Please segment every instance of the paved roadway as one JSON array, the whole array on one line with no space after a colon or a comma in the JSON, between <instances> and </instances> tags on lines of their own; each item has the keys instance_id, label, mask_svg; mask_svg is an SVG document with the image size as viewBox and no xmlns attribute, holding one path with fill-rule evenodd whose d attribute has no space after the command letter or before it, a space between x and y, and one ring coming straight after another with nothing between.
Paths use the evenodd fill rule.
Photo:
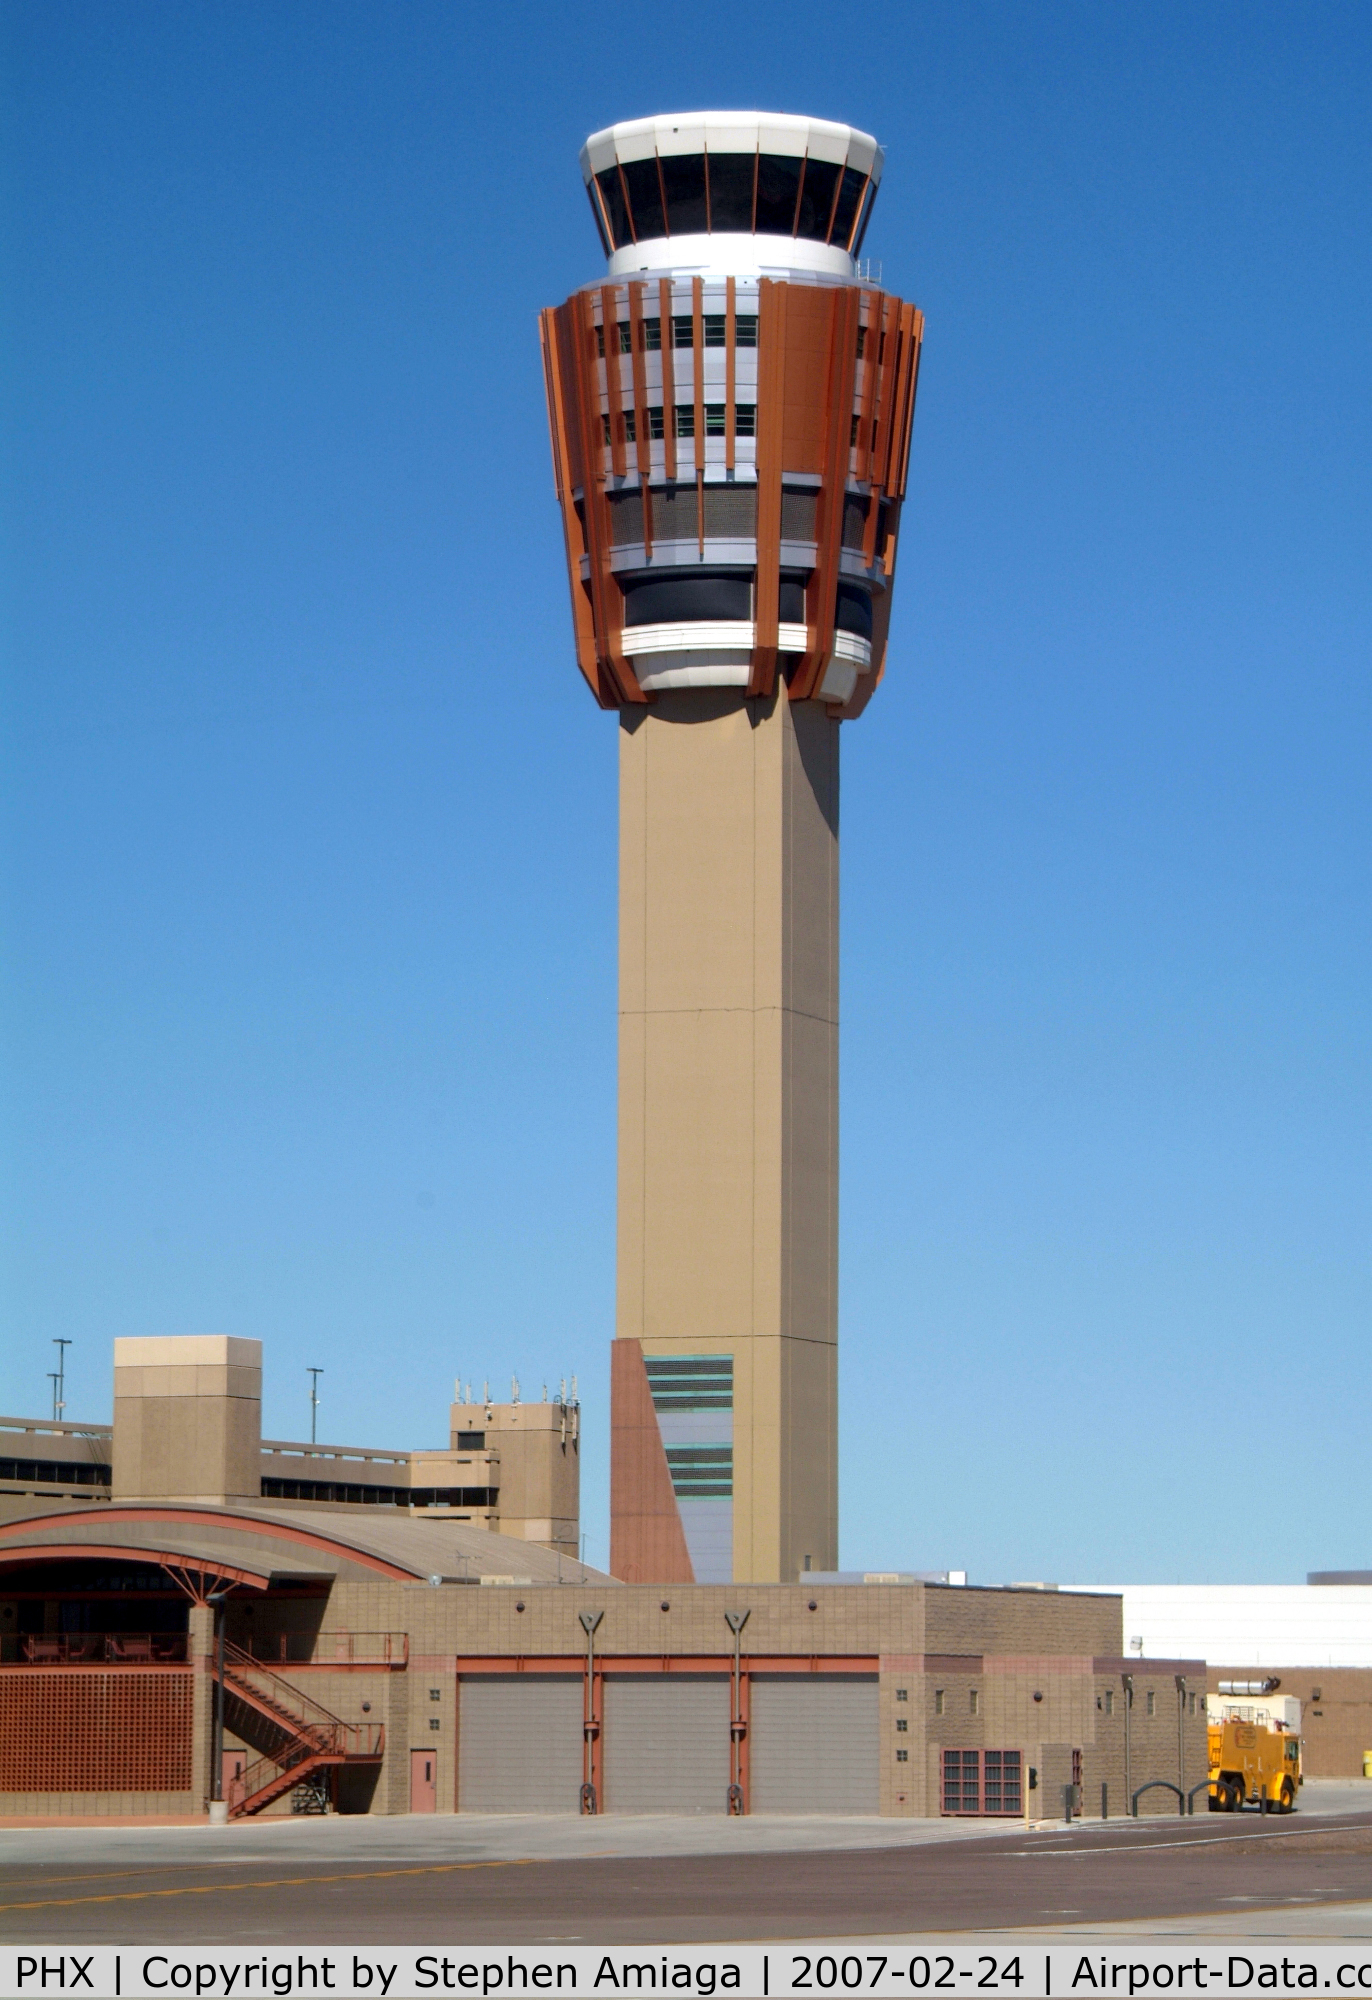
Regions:
<instances>
[{"instance_id":1,"label":"paved roadway","mask_svg":"<svg viewBox=\"0 0 1372 2000\"><path fill-rule=\"evenodd\" d=\"M726 1821L291 1821L229 1829L45 1829L0 1831L0 1939L11 1941L254 1945L572 1942L600 1944L931 1935L1033 1929L1071 1935L1122 1925L1161 1934L1371 1935L1372 1823L1366 1788L1330 1788L1293 1819L1206 1816L1188 1821L1116 1821L1034 1831L944 1822Z\"/></svg>"}]
</instances>

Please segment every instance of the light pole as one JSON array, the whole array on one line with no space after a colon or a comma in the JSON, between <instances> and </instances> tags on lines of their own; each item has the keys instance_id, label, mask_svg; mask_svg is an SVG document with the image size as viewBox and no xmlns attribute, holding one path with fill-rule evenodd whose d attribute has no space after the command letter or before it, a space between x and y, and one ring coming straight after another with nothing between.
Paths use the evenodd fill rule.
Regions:
<instances>
[{"instance_id":1,"label":"light pole","mask_svg":"<svg viewBox=\"0 0 1372 2000\"><path fill-rule=\"evenodd\" d=\"M743 1815L745 1803L742 1780L743 1741L746 1726L741 1710L741 1633L750 1616L750 1609L728 1611L724 1614L734 1639L733 1694L731 1724L731 1778L727 1801L729 1814L737 1816Z\"/></svg>"},{"instance_id":2,"label":"light pole","mask_svg":"<svg viewBox=\"0 0 1372 2000\"><path fill-rule=\"evenodd\" d=\"M596 1746L599 1724L596 1712L594 1670L594 1635L603 1617L603 1610L579 1612L579 1620L586 1635L587 1658L583 1728L584 1748L581 1810L583 1814L594 1815L598 1812L598 1798L595 1777L597 1763Z\"/></svg>"},{"instance_id":3,"label":"light pole","mask_svg":"<svg viewBox=\"0 0 1372 2000\"><path fill-rule=\"evenodd\" d=\"M227 1823L227 1810L223 1797L224 1659L224 1609L227 1593L222 1589L209 1595L206 1600L213 1610L215 1623L214 1638L215 1661L210 1820L211 1825Z\"/></svg>"},{"instance_id":4,"label":"light pole","mask_svg":"<svg viewBox=\"0 0 1372 2000\"><path fill-rule=\"evenodd\" d=\"M318 1376L324 1371L322 1367L308 1367L306 1372L310 1374L312 1378L310 1396L311 1418L311 1437L310 1441L312 1445L316 1443L317 1413L318 1402L317 1381Z\"/></svg>"},{"instance_id":5,"label":"light pole","mask_svg":"<svg viewBox=\"0 0 1372 2000\"><path fill-rule=\"evenodd\" d=\"M1124 1673L1122 1677L1124 1693L1124 1760L1126 1813L1132 1812L1131 1739L1130 1733L1131 1713L1133 1702L1133 1674Z\"/></svg>"},{"instance_id":6,"label":"light pole","mask_svg":"<svg viewBox=\"0 0 1372 2000\"><path fill-rule=\"evenodd\" d=\"M1184 1739L1185 1708L1187 1688L1186 1678L1178 1673L1175 1678L1178 1700L1178 1786L1182 1796L1183 1806L1185 1811L1185 1772Z\"/></svg>"},{"instance_id":7,"label":"light pole","mask_svg":"<svg viewBox=\"0 0 1372 2000\"><path fill-rule=\"evenodd\" d=\"M62 1421L65 1404L65 1348L73 1342L68 1338L55 1337L53 1343L59 1347L58 1370L54 1379L54 1422Z\"/></svg>"}]
</instances>

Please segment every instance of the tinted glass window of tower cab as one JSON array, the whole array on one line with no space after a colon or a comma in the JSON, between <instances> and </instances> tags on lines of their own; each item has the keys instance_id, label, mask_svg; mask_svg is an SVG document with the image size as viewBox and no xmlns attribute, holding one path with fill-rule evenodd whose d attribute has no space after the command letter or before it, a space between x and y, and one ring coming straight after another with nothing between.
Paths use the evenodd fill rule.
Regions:
<instances>
[{"instance_id":1,"label":"tinted glass window of tower cab","mask_svg":"<svg viewBox=\"0 0 1372 2000\"><path fill-rule=\"evenodd\" d=\"M834 245L858 254L870 209L868 174L836 162L770 153L721 153L697 155L670 155L621 163L598 171L590 198L602 236L608 226L610 249L666 237L728 232L782 235Z\"/></svg>"}]
</instances>

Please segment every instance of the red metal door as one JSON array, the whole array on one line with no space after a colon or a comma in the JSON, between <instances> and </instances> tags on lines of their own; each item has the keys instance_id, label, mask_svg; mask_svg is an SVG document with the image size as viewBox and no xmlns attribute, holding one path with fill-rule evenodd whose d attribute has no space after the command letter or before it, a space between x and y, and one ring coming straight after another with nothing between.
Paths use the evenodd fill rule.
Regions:
<instances>
[{"instance_id":1,"label":"red metal door","mask_svg":"<svg viewBox=\"0 0 1372 2000\"><path fill-rule=\"evenodd\" d=\"M231 1812L240 1804L244 1795L243 1777L247 1761L247 1752L241 1749L225 1749L222 1753L222 1797L227 1803Z\"/></svg>"},{"instance_id":2,"label":"red metal door","mask_svg":"<svg viewBox=\"0 0 1372 2000\"><path fill-rule=\"evenodd\" d=\"M410 1813L435 1813L437 1808L436 1755L433 1751L412 1750L411 1755Z\"/></svg>"}]
</instances>

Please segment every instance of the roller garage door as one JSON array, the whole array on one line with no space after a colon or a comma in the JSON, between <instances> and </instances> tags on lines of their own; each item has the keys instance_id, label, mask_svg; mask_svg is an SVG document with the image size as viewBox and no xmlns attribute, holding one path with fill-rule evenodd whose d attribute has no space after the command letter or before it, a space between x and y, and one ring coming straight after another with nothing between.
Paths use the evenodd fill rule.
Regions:
<instances>
[{"instance_id":1,"label":"roller garage door","mask_svg":"<svg viewBox=\"0 0 1372 2000\"><path fill-rule=\"evenodd\" d=\"M753 1677L751 1684L751 1812L786 1814L877 1814L879 1807L878 1677L806 1675Z\"/></svg>"},{"instance_id":2,"label":"roller garage door","mask_svg":"<svg viewBox=\"0 0 1372 2000\"><path fill-rule=\"evenodd\" d=\"M729 1778L730 1683L726 1676L651 1675L605 1677L604 1810L614 1813L726 1813Z\"/></svg>"},{"instance_id":3,"label":"roller garage door","mask_svg":"<svg viewBox=\"0 0 1372 2000\"><path fill-rule=\"evenodd\" d=\"M463 1677L460 1683L459 1724L459 1810L489 1813L578 1813L583 1772L583 1677L522 1675Z\"/></svg>"}]
</instances>

